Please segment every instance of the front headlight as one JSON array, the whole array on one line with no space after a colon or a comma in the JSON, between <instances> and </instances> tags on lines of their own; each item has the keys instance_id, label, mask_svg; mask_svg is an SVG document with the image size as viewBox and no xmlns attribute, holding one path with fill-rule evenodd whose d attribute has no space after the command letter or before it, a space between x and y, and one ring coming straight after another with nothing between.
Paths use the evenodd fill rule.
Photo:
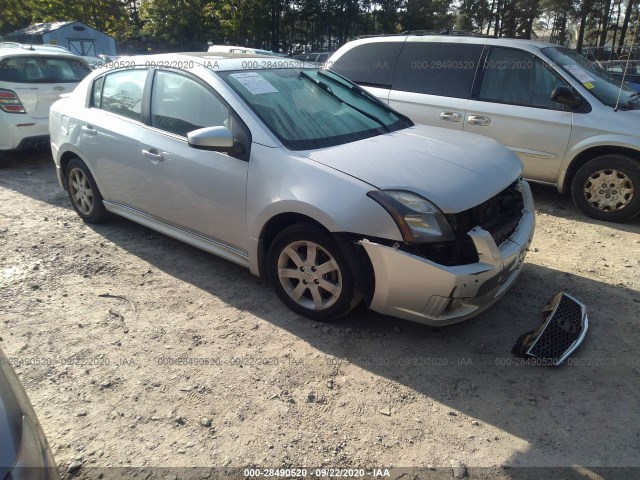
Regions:
<instances>
[{"instance_id":1,"label":"front headlight","mask_svg":"<svg viewBox=\"0 0 640 480\"><path fill-rule=\"evenodd\" d=\"M419 195L411 192L399 190L377 190L368 192L368 196L377 202L390 213L397 225L405 241L411 243L420 243L455 240L453 232L443 213L432 203Z\"/></svg>"}]
</instances>

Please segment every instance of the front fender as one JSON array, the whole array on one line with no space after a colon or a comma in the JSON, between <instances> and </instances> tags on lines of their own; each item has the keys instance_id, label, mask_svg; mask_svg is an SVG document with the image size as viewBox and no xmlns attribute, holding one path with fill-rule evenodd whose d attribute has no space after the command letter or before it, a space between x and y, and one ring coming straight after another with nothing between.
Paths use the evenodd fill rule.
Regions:
<instances>
[{"instance_id":1,"label":"front fender","mask_svg":"<svg viewBox=\"0 0 640 480\"><path fill-rule=\"evenodd\" d=\"M557 186L559 192L563 194L566 189L564 188L566 175L572 162L582 154L590 149L601 147L613 147L629 149L636 151L640 156L640 137L628 135L618 135L604 134L586 138L573 145L567 152L561 166Z\"/></svg>"}]
</instances>

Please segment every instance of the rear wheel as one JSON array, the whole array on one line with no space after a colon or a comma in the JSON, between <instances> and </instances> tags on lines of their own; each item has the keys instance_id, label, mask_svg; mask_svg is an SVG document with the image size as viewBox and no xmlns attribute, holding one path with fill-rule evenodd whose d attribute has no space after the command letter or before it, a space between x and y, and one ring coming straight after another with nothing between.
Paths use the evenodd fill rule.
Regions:
<instances>
[{"instance_id":1,"label":"rear wheel","mask_svg":"<svg viewBox=\"0 0 640 480\"><path fill-rule=\"evenodd\" d=\"M307 224L297 224L287 228L278 234L271 244L267 257L267 266L269 278L279 298L295 312L313 319L327 321L336 320L346 314L357 304L355 286L353 276L349 270L341 252L333 238L326 232L315 226Z\"/></svg>"},{"instance_id":2,"label":"rear wheel","mask_svg":"<svg viewBox=\"0 0 640 480\"><path fill-rule=\"evenodd\" d=\"M7 151L0 151L0 168L5 168L9 166L11 162L9 154Z\"/></svg>"},{"instance_id":3,"label":"rear wheel","mask_svg":"<svg viewBox=\"0 0 640 480\"><path fill-rule=\"evenodd\" d=\"M587 215L599 220L619 222L629 220L640 213L640 162L632 158L616 154L611 154L598 157L588 162L580 168L573 179L571 189L574 202L579 209Z\"/></svg>"},{"instance_id":4,"label":"rear wheel","mask_svg":"<svg viewBox=\"0 0 640 480\"><path fill-rule=\"evenodd\" d=\"M103 221L109 216L103 204L103 199L95 181L86 165L78 158L73 158L66 167L66 179L68 187L68 194L74 209L83 220L88 223L99 223Z\"/></svg>"}]
</instances>

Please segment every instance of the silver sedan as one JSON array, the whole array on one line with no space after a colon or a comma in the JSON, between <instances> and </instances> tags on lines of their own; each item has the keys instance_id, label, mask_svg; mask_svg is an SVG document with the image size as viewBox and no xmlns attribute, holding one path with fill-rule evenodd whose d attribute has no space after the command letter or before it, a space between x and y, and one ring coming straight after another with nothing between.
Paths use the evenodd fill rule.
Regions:
<instances>
[{"instance_id":1,"label":"silver sedan","mask_svg":"<svg viewBox=\"0 0 640 480\"><path fill-rule=\"evenodd\" d=\"M518 277L534 228L533 204L528 184L519 178L523 167L516 156L496 142L480 136L417 125L344 78L290 59L205 53L133 58L114 69L93 72L71 95L53 104L50 117L51 145L61 186L67 190L73 207L85 222L98 222L115 213L249 268L256 275L269 279L281 300L295 312L314 319L333 320L346 314L363 299L375 311L433 325L445 325L475 316L494 303Z\"/></svg>"}]
</instances>

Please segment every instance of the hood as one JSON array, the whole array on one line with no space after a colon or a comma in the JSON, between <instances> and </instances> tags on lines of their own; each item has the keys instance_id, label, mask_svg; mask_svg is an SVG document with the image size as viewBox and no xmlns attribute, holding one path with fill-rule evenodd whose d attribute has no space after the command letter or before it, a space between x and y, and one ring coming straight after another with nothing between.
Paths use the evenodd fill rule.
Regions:
<instances>
[{"instance_id":1,"label":"hood","mask_svg":"<svg viewBox=\"0 0 640 480\"><path fill-rule=\"evenodd\" d=\"M379 189L395 189L412 191L433 202L445 213L457 213L473 207L491 198L512 183L522 173L522 163L516 155L494 140L478 135L436 127L414 126L407 129L329 148L299 152L303 156L357 178Z\"/></svg>"}]
</instances>

